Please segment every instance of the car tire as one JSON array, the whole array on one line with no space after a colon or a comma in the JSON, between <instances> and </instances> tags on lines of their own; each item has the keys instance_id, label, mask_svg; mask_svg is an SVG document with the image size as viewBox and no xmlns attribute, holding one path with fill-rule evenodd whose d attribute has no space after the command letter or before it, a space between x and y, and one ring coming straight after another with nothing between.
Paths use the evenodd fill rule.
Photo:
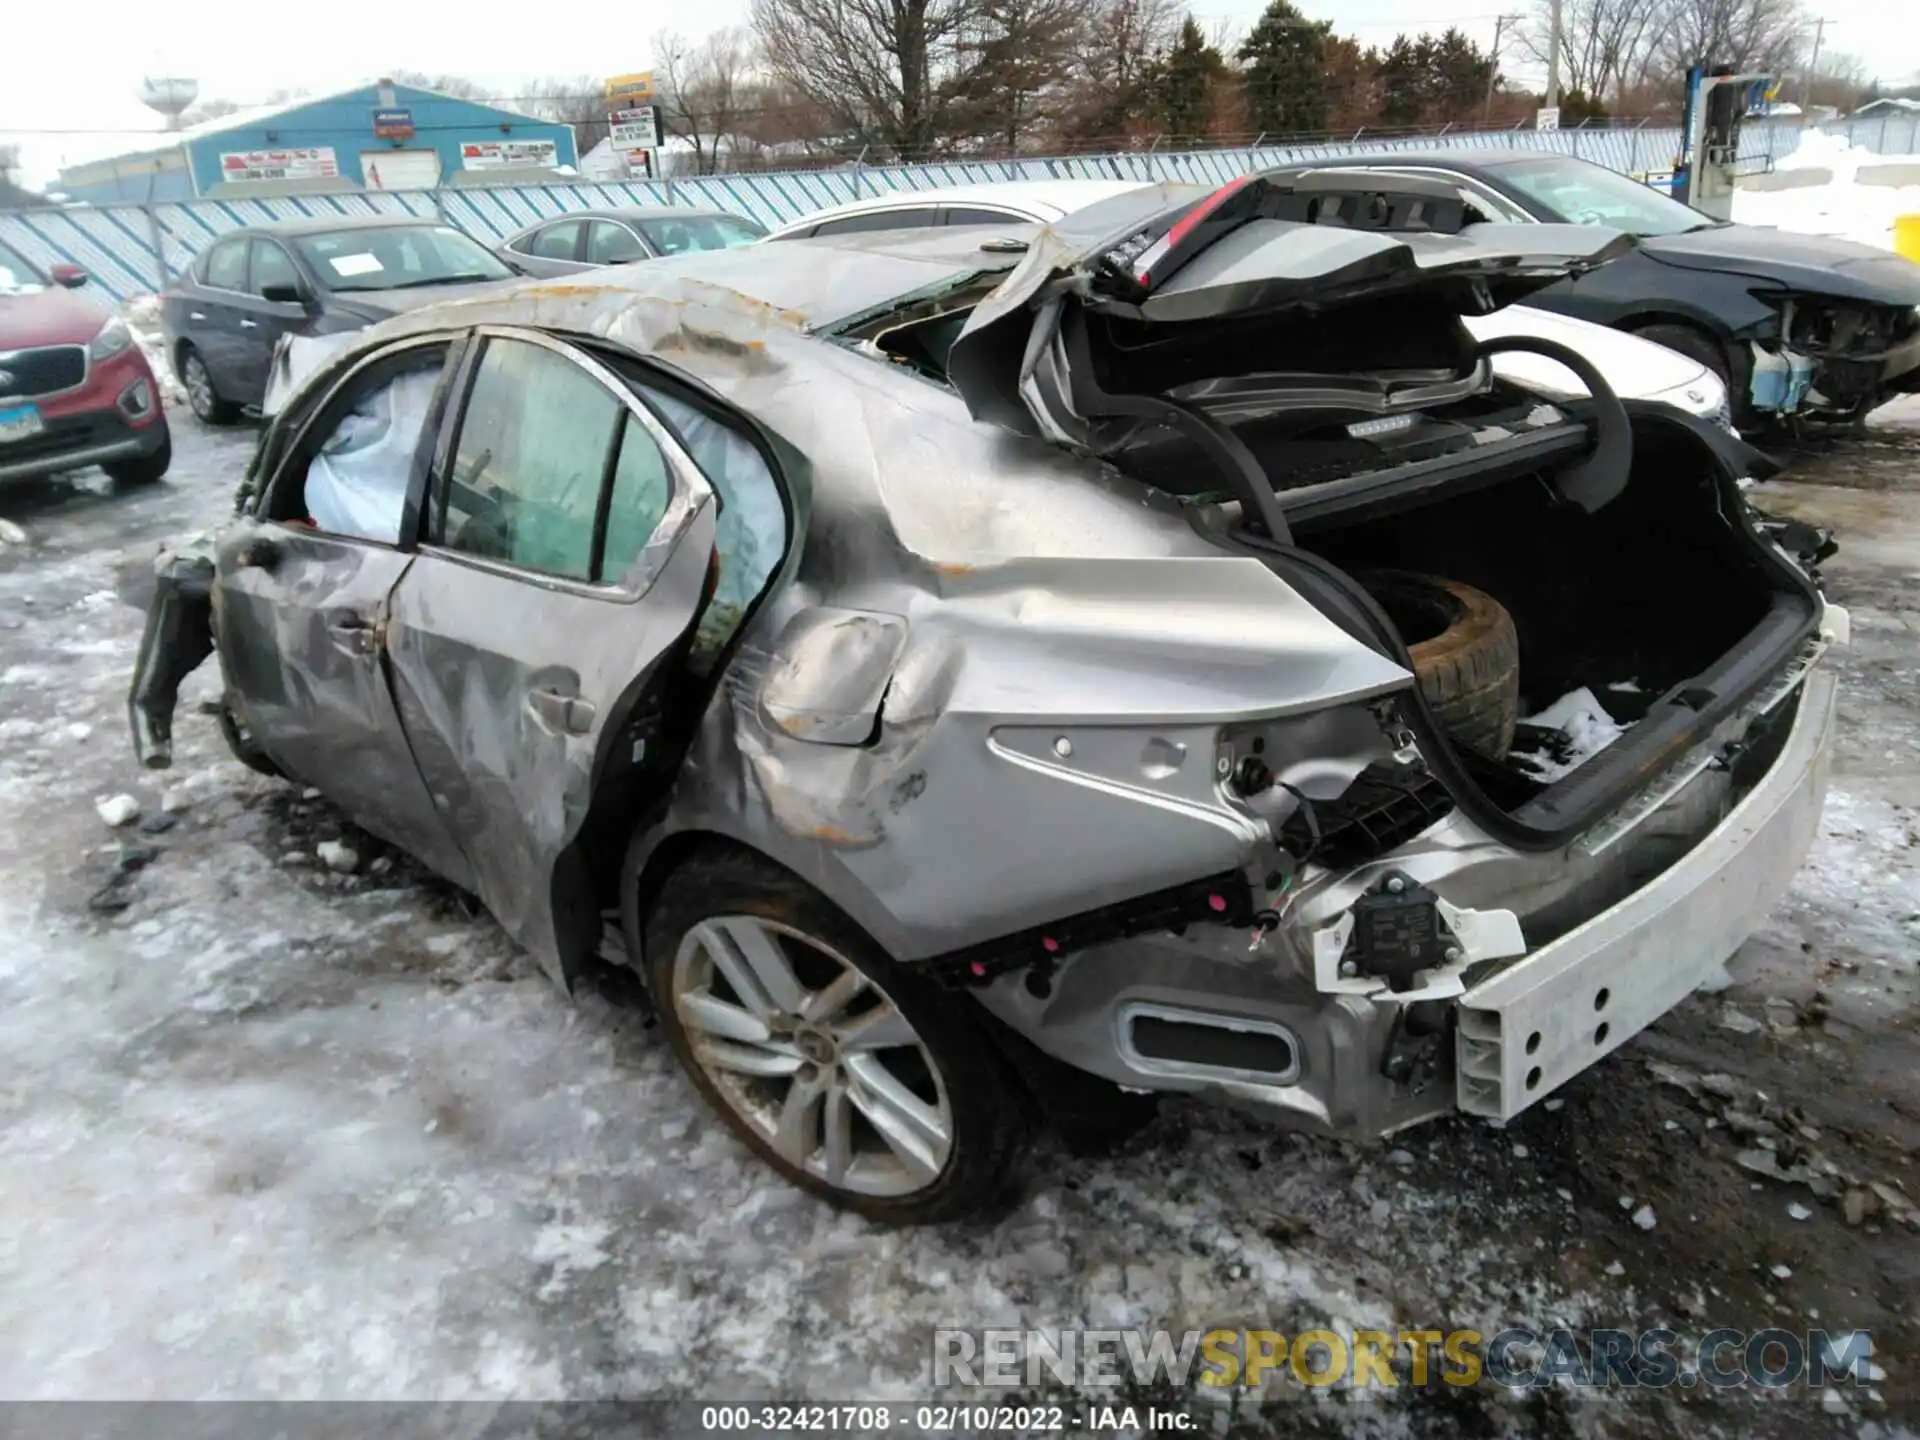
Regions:
<instances>
[{"instance_id":1,"label":"car tire","mask_svg":"<svg viewBox=\"0 0 1920 1440\"><path fill-rule=\"evenodd\" d=\"M792 875L756 855L729 849L696 854L669 877L644 924L649 992L675 1055L703 1098L745 1144L796 1186L882 1224L938 1223L978 1213L1004 1193L1026 1133L1024 1099L968 1006L926 976L894 961L822 896Z\"/></svg>"},{"instance_id":2,"label":"car tire","mask_svg":"<svg viewBox=\"0 0 1920 1440\"><path fill-rule=\"evenodd\" d=\"M240 410L237 405L220 397L204 360L191 344L183 344L179 353L179 378L188 398L189 405L196 418L209 425L229 425L238 418Z\"/></svg>"},{"instance_id":3,"label":"car tire","mask_svg":"<svg viewBox=\"0 0 1920 1440\"><path fill-rule=\"evenodd\" d=\"M132 485L145 485L158 482L166 474L171 462L171 444L170 433L163 430L160 446L146 454L122 461L107 464L102 467L107 475L117 484Z\"/></svg>"},{"instance_id":4,"label":"car tire","mask_svg":"<svg viewBox=\"0 0 1920 1440\"><path fill-rule=\"evenodd\" d=\"M1503 758L1511 746L1519 705L1519 643L1512 616L1492 595L1459 581L1402 571L1374 571L1355 576L1387 612L1407 644L1422 697L1441 727L1457 742L1489 758Z\"/></svg>"}]
</instances>

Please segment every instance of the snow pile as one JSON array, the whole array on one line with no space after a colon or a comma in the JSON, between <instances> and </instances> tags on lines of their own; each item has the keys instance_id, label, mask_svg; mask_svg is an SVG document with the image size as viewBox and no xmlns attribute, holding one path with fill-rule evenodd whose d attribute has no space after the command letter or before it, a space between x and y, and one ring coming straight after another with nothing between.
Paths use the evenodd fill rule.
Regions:
<instances>
[{"instance_id":1,"label":"snow pile","mask_svg":"<svg viewBox=\"0 0 1920 1440\"><path fill-rule=\"evenodd\" d=\"M174 373L160 326L160 298L156 295L144 294L130 297L122 304L121 312L150 366L161 391L164 402L169 405L184 405L187 398L183 387Z\"/></svg>"},{"instance_id":2,"label":"snow pile","mask_svg":"<svg viewBox=\"0 0 1920 1440\"><path fill-rule=\"evenodd\" d=\"M1881 156L1869 150L1851 146L1845 138L1811 130L1803 135L1797 150L1775 162L1776 171L1791 173L1822 172L1832 177L1824 184L1768 191L1742 189L1735 194L1732 216L1735 221L1817 236L1848 239L1882 249L1893 249L1893 222L1897 216L1920 213L1920 184L1889 184L1883 182L1913 174L1917 157Z\"/></svg>"},{"instance_id":3,"label":"snow pile","mask_svg":"<svg viewBox=\"0 0 1920 1440\"><path fill-rule=\"evenodd\" d=\"M1831 173L1836 182L1852 183L1861 161L1876 158L1873 151L1854 147L1846 137L1809 129L1803 133L1794 152L1776 159L1773 168L1778 171L1825 170Z\"/></svg>"},{"instance_id":4,"label":"snow pile","mask_svg":"<svg viewBox=\"0 0 1920 1440\"><path fill-rule=\"evenodd\" d=\"M1517 738L1515 748L1510 757L1534 779L1548 784L1556 782L1620 738L1626 728L1615 721L1589 688L1583 687L1564 695L1536 715L1523 718L1520 724L1536 732L1548 732L1538 738L1544 742L1538 750L1520 748L1527 742Z\"/></svg>"}]
</instances>

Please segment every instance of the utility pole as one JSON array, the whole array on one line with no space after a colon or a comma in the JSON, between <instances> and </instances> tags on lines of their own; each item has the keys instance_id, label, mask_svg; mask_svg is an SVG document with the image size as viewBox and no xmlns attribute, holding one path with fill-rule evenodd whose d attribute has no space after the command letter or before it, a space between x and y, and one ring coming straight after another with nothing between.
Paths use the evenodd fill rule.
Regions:
<instances>
[{"instance_id":1,"label":"utility pole","mask_svg":"<svg viewBox=\"0 0 1920 1440\"><path fill-rule=\"evenodd\" d=\"M1496 17L1496 26L1490 54L1491 61L1483 111L1483 123L1490 123L1490 113L1498 76L1503 32L1509 23L1518 23L1523 17L1517 15L1503 14Z\"/></svg>"},{"instance_id":2,"label":"utility pole","mask_svg":"<svg viewBox=\"0 0 1920 1440\"><path fill-rule=\"evenodd\" d=\"M1824 28L1828 21L1824 17L1816 18L1816 31L1802 96L1803 107L1810 112L1812 104L1812 88L1818 77L1817 65L1823 37Z\"/></svg>"},{"instance_id":3,"label":"utility pole","mask_svg":"<svg viewBox=\"0 0 1920 1440\"><path fill-rule=\"evenodd\" d=\"M1563 0L1552 0L1550 15L1550 31L1547 88L1545 98L1545 108L1552 109L1559 105L1559 68L1563 7Z\"/></svg>"}]
</instances>

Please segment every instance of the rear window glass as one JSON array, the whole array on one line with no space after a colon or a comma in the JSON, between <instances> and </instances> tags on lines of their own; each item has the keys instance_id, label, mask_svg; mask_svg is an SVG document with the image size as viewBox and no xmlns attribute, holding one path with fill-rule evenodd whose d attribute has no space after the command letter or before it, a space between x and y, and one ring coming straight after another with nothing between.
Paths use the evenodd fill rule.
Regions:
<instances>
[{"instance_id":1,"label":"rear window glass","mask_svg":"<svg viewBox=\"0 0 1920 1440\"><path fill-rule=\"evenodd\" d=\"M202 282L212 287L239 291L244 290L247 276L247 241L243 238L221 241L207 256L202 273Z\"/></svg>"}]
</instances>

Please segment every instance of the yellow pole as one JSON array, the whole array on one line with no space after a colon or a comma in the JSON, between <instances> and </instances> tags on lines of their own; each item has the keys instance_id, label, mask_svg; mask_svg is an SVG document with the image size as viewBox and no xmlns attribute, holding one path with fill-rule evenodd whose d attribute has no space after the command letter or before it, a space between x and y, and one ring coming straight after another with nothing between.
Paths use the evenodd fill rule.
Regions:
<instances>
[{"instance_id":1,"label":"yellow pole","mask_svg":"<svg viewBox=\"0 0 1920 1440\"><path fill-rule=\"evenodd\" d=\"M1896 218L1894 224L1894 247L1897 252L1912 261L1920 264L1920 214L1908 214Z\"/></svg>"}]
</instances>

